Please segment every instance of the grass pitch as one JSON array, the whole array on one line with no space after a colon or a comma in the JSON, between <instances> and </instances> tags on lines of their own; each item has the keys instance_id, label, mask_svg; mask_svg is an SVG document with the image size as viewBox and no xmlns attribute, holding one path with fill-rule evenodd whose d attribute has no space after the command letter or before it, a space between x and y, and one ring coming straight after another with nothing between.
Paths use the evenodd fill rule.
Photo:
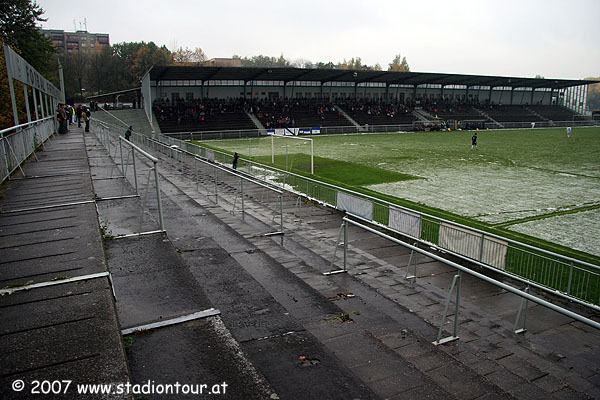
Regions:
<instances>
[{"instance_id":1,"label":"grass pitch","mask_svg":"<svg viewBox=\"0 0 600 400\"><path fill-rule=\"evenodd\" d=\"M545 241L560 244L589 254L600 255L600 128L574 128L569 139L564 128L478 131L478 150L471 150L471 138L475 131L431 132L313 136L315 153L315 178L383 198L387 200L448 219L519 238L523 233L543 240L538 245ZM275 166L310 176L309 148L303 141L283 140L277 142ZM208 141L201 144L231 152L237 151L244 158L251 158L267 165L271 164L271 138L251 139Z\"/></svg>"}]
</instances>

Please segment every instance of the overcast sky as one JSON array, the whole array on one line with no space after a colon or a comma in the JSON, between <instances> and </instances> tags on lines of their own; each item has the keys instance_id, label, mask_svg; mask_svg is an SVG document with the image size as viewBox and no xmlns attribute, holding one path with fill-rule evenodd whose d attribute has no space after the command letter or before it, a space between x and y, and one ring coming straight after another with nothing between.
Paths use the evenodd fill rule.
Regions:
<instances>
[{"instance_id":1,"label":"overcast sky","mask_svg":"<svg viewBox=\"0 0 600 400\"><path fill-rule=\"evenodd\" d=\"M364 0L304 0L290 1L244 0L89 0L85 1L37 0L38 4L45 10L43 28L74 31L74 19L78 30L85 17L89 32L110 34L110 43L145 41L167 46L171 50L177 47L202 48L209 58L264 55L277 57L282 54L289 60L302 59L335 63L359 56L364 64L373 65L379 63L384 71L397 53L406 57L412 71L530 77L539 74L547 78L580 79L600 76L600 0Z\"/></svg>"}]
</instances>

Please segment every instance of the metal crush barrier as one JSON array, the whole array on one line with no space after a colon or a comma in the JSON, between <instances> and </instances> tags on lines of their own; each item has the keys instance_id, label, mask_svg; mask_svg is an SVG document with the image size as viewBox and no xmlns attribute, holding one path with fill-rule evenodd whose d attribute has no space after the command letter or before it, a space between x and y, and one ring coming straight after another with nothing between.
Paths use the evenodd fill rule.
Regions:
<instances>
[{"instance_id":1,"label":"metal crush barrier","mask_svg":"<svg viewBox=\"0 0 600 400\"><path fill-rule=\"evenodd\" d=\"M241 212L243 219L246 213L246 208L245 198L249 198L265 207L269 208L272 212L270 219L270 231L263 234L270 236L284 234L283 217L283 191L279 190L268 184L264 183L244 174L243 168L237 171L221 166L221 164L229 164L232 159L230 155L205 149L199 152L197 147L189 143L172 144L175 139L164 141L153 139L149 139L143 135L136 135L134 140L145 143L158 152L173 160L177 168L184 174L187 168L196 185L196 190L200 192L200 185L204 188L206 197L218 203L220 197L230 199L232 204L231 213Z\"/></svg>"},{"instance_id":2,"label":"metal crush barrier","mask_svg":"<svg viewBox=\"0 0 600 400\"><path fill-rule=\"evenodd\" d=\"M412 252L424 255L449 266L456 269L442 316L437 337L433 344L440 345L458 339L458 322L460 307L460 294L462 274L465 273L517 295L526 301L532 301L543 306L594 328L600 329L600 323L589 318L585 317L545 300L530 294L528 287L523 290L514 287L487 276L462 265L446 259L436 254L407 243L356 221L348 217L344 217L342 226L344 233L344 269L336 272L346 271L347 268L346 261L348 234L347 226L352 225L386 239L399 245L409 248ZM454 295L455 297L454 304L455 308L453 318L454 318L452 332L450 336L442 338L443 329L447 318L450 304ZM526 323L525 319L522 329L517 329L523 304L521 304L515 323L515 333L520 333L525 331Z\"/></svg>"},{"instance_id":3,"label":"metal crush barrier","mask_svg":"<svg viewBox=\"0 0 600 400\"><path fill-rule=\"evenodd\" d=\"M339 193L355 197L363 210L365 201L372 203L372 215L365 219L370 223L384 227L404 236L411 240L455 256L482 267L514 279L522 283L570 300L600 312L600 267L596 265L552 252L497 235L419 212L367 195L326 183L287 171L240 158L243 163L239 168L243 173L292 193L337 209L342 209L351 215L363 217L362 211L349 207L338 204ZM155 147L160 143L170 146L177 146L189 153L218 163L231 164L233 155L163 135L156 138L154 144L149 143L149 138L144 135L137 135L135 139ZM400 212L407 215L398 220L396 214ZM404 225L413 226L410 230L398 228ZM414 225L418 219L418 230Z\"/></svg>"},{"instance_id":4,"label":"metal crush barrier","mask_svg":"<svg viewBox=\"0 0 600 400\"><path fill-rule=\"evenodd\" d=\"M115 127L103 122L92 120L92 127L91 131L95 134L101 144L106 148L109 155L114 161L113 167L111 168L110 177L113 178L113 171L120 165L121 178L127 179L129 171L127 170L130 164L132 168L133 187L135 191L135 196L122 196L108 199L115 199L131 197L140 197L142 204L146 204L151 187L151 180L154 180L154 185L156 200L156 204L158 216L159 230L155 231L142 232L142 224L144 212L144 207L140 209L139 230L133 235L143 235L164 232L164 221L161 196L160 191L160 183L158 171L158 164L159 160L132 142L115 132ZM141 159L145 159L151 164L145 176L141 175L142 180L144 177L146 182L140 185L139 178L141 167L145 166Z\"/></svg>"},{"instance_id":5,"label":"metal crush barrier","mask_svg":"<svg viewBox=\"0 0 600 400\"><path fill-rule=\"evenodd\" d=\"M487 269L495 271L532 286L600 311L600 267L596 265L552 252L470 227L422 213L414 211L374 197L318 181L311 178L243 159L245 164L240 168L245 173L267 182L287 191L302 195L311 200L340 209L338 193L343 193L372 202L372 217L366 219L371 223L385 227L416 241L461 258ZM210 153L215 162L230 164L232 160L232 155L192 143L161 135L159 140L170 145L177 145L192 153L205 156ZM415 216L420 220L418 231L398 230L390 216L399 211ZM341 207L350 214L361 216L361 211Z\"/></svg>"}]
</instances>

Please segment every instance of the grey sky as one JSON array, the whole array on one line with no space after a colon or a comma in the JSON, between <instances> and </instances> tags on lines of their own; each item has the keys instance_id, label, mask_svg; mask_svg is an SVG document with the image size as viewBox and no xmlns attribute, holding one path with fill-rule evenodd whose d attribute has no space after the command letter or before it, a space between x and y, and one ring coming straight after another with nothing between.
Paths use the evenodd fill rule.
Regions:
<instances>
[{"instance_id":1,"label":"grey sky","mask_svg":"<svg viewBox=\"0 0 600 400\"><path fill-rule=\"evenodd\" d=\"M305 59L315 62L337 62L354 57L361 57L363 64L373 65L379 63L385 71L396 54L406 56L412 71L532 77L539 74L547 78L580 79L600 76L600 22L600 0L395 0L327 0L279 1L257 0L146 0L105 0L77 2L58 0L38 0L48 19L43 28L71 30L86 18L89 32L109 33L111 42L152 41L172 50L176 47L202 48L209 58L220 57L265 55L278 57L282 52L288 60Z\"/></svg>"}]
</instances>

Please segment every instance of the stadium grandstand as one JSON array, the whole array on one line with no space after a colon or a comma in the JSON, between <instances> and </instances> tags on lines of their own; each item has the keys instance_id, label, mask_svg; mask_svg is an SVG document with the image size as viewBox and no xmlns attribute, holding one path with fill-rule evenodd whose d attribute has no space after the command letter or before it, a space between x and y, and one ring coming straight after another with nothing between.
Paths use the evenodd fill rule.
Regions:
<instances>
[{"instance_id":1,"label":"stadium grandstand","mask_svg":"<svg viewBox=\"0 0 600 400\"><path fill-rule=\"evenodd\" d=\"M197 67L167 66L151 68L142 80L141 94L148 119L155 130L165 133L248 131L262 131L281 128L320 128L323 133L443 129L450 128L516 128L528 126L533 122L540 126L559 126L595 123L587 106L587 86L597 81L427 73L284 68Z\"/></svg>"}]
</instances>

